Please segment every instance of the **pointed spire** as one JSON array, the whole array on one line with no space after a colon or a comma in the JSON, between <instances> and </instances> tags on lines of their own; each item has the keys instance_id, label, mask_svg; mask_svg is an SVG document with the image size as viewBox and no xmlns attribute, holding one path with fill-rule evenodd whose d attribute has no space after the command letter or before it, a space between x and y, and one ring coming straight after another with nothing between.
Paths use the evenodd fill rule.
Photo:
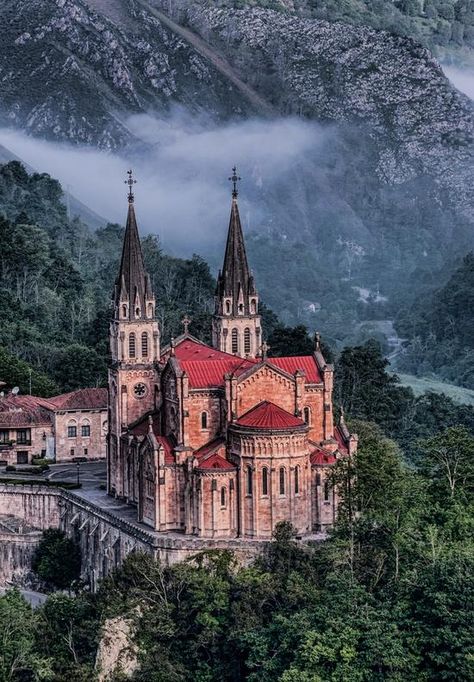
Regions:
<instances>
[{"instance_id":1,"label":"pointed spire","mask_svg":"<svg viewBox=\"0 0 474 682\"><path fill-rule=\"evenodd\" d=\"M134 206L134 196L132 189L135 182L131 169L128 173L128 179L124 182L129 186L128 197L128 212L120 268L115 287L115 306L119 305L121 301L128 301L128 319L136 319L137 307L140 312L139 317L144 317L146 298L152 298L151 283L145 269Z\"/></svg>"},{"instance_id":2,"label":"pointed spire","mask_svg":"<svg viewBox=\"0 0 474 682\"><path fill-rule=\"evenodd\" d=\"M256 294L254 280L249 268L247 258L237 199L238 195L237 183L241 180L234 165L232 176L228 179L233 182L231 212L223 267L218 276L217 297L227 296L232 298L233 306L232 314L237 315L239 303L244 305L245 314L249 314L248 305L248 296Z\"/></svg>"}]
</instances>

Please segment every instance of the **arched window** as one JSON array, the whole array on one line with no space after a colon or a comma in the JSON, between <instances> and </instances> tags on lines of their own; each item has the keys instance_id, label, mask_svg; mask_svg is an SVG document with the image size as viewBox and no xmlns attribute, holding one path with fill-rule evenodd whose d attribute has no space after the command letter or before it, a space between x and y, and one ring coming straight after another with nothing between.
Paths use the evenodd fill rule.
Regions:
<instances>
[{"instance_id":1,"label":"arched window","mask_svg":"<svg viewBox=\"0 0 474 682\"><path fill-rule=\"evenodd\" d=\"M238 331L235 327L232 331L232 337L231 335L232 341L232 353L237 354L239 351L239 346Z\"/></svg>"},{"instance_id":2,"label":"arched window","mask_svg":"<svg viewBox=\"0 0 474 682\"><path fill-rule=\"evenodd\" d=\"M256 301L257 300L253 299L251 301L251 313L254 314L256 313Z\"/></svg>"},{"instance_id":3,"label":"arched window","mask_svg":"<svg viewBox=\"0 0 474 682\"><path fill-rule=\"evenodd\" d=\"M279 489L280 495L284 495L285 493L285 471L284 467L281 467L279 471Z\"/></svg>"},{"instance_id":4,"label":"arched window","mask_svg":"<svg viewBox=\"0 0 474 682\"><path fill-rule=\"evenodd\" d=\"M204 410L201 414L201 429L205 430L206 429L208 428L208 413L205 411Z\"/></svg>"},{"instance_id":5,"label":"arched window","mask_svg":"<svg viewBox=\"0 0 474 682\"><path fill-rule=\"evenodd\" d=\"M244 310L244 307L242 303L240 304L239 305L239 313L242 314L243 314Z\"/></svg>"},{"instance_id":6,"label":"arched window","mask_svg":"<svg viewBox=\"0 0 474 682\"><path fill-rule=\"evenodd\" d=\"M264 495L268 495L268 470L265 466L262 471L262 494Z\"/></svg>"},{"instance_id":7,"label":"arched window","mask_svg":"<svg viewBox=\"0 0 474 682\"><path fill-rule=\"evenodd\" d=\"M329 482L326 480L324 484L324 499L325 501L329 501L329 495L330 491Z\"/></svg>"},{"instance_id":8,"label":"arched window","mask_svg":"<svg viewBox=\"0 0 474 682\"><path fill-rule=\"evenodd\" d=\"M86 419L84 419L81 424L81 436L84 437L90 437L91 430L90 427L90 421Z\"/></svg>"},{"instance_id":9,"label":"arched window","mask_svg":"<svg viewBox=\"0 0 474 682\"><path fill-rule=\"evenodd\" d=\"M154 304L150 303L148 305L148 317L151 318L153 317L153 305Z\"/></svg>"},{"instance_id":10,"label":"arched window","mask_svg":"<svg viewBox=\"0 0 474 682\"><path fill-rule=\"evenodd\" d=\"M294 476L294 490L295 494L298 494L299 492L299 467L297 466L295 467Z\"/></svg>"},{"instance_id":11,"label":"arched window","mask_svg":"<svg viewBox=\"0 0 474 682\"><path fill-rule=\"evenodd\" d=\"M122 307L122 317L125 318L127 317L127 306L124 304Z\"/></svg>"},{"instance_id":12,"label":"arched window","mask_svg":"<svg viewBox=\"0 0 474 682\"><path fill-rule=\"evenodd\" d=\"M131 358L135 358L136 354L136 342L135 333L131 332L129 336L129 357Z\"/></svg>"},{"instance_id":13,"label":"arched window","mask_svg":"<svg viewBox=\"0 0 474 682\"><path fill-rule=\"evenodd\" d=\"M251 352L251 333L249 328L245 328L244 333L244 353L246 354L250 354Z\"/></svg>"},{"instance_id":14,"label":"arched window","mask_svg":"<svg viewBox=\"0 0 474 682\"><path fill-rule=\"evenodd\" d=\"M309 425L311 421L311 411L309 407L304 407L304 412L303 410L304 415L304 419L305 423Z\"/></svg>"},{"instance_id":15,"label":"arched window","mask_svg":"<svg viewBox=\"0 0 474 682\"><path fill-rule=\"evenodd\" d=\"M135 317L138 318L140 317L140 308L138 307L136 307L135 312Z\"/></svg>"},{"instance_id":16,"label":"arched window","mask_svg":"<svg viewBox=\"0 0 474 682\"><path fill-rule=\"evenodd\" d=\"M68 422L67 429L67 434L68 438L76 438L77 436L77 424L75 420L71 420Z\"/></svg>"},{"instance_id":17,"label":"arched window","mask_svg":"<svg viewBox=\"0 0 474 682\"><path fill-rule=\"evenodd\" d=\"M148 354L148 334L145 332L143 332L141 338L141 344L142 356L147 358Z\"/></svg>"},{"instance_id":18,"label":"arched window","mask_svg":"<svg viewBox=\"0 0 474 682\"><path fill-rule=\"evenodd\" d=\"M226 301L225 307L226 313L226 314L230 314L231 306L230 301Z\"/></svg>"},{"instance_id":19,"label":"arched window","mask_svg":"<svg viewBox=\"0 0 474 682\"><path fill-rule=\"evenodd\" d=\"M227 488L223 487L221 489L221 507L225 507L226 505L226 489Z\"/></svg>"},{"instance_id":20,"label":"arched window","mask_svg":"<svg viewBox=\"0 0 474 682\"><path fill-rule=\"evenodd\" d=\"M247 469L247 495L252 495L253 493L253 479L252 470L250 466L248 466Z\"/></svg>"}]
</instances>

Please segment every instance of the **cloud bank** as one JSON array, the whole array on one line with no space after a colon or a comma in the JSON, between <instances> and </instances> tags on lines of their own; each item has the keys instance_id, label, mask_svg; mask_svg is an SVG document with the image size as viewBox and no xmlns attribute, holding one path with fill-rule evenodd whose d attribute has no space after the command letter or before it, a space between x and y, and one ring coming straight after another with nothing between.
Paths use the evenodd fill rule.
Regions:
<instances>
[{"instance_id":1,"label":"cloud bank","mask_svg":"<svg viewBox=\"0 0 474 682\"><path fill-rule=\"evenodd\" d=\"M182 255L189 255L195 251L203 253L213 251L212 244L221 245L225 238L229 210L230 188L228 178L235 163L242 178L241 189L241 212L247 226L254 229L272 219L259 198L272 183L278 182L307 155L317 153L325 136L316 124L295 119L283 119L271 122L258 120L211 127L208 121L197 121L178 111L165 121L144 115L133 116L126 123L142 142L131 153L110 153L40 140L10 129L0 129L0 142L37 170L51 174L73 195L108 220L124 223L126 208L126 188L123 183L128 168L132 167L138 182L135 189L137 215L142 233L158 234L166 250Z\"/></svg>"},{"instance_id":2,"label":"cloud bank","mask_svg":"<svg viewBox=\"0 0 474 682\"><path fill-rule=\"evenodd\" d=\"M474 100L474 70L460 69L455 67L443 66L444 72L448 78L457 89L465 94L469 97Z\"/></svg>"}]
</instances>

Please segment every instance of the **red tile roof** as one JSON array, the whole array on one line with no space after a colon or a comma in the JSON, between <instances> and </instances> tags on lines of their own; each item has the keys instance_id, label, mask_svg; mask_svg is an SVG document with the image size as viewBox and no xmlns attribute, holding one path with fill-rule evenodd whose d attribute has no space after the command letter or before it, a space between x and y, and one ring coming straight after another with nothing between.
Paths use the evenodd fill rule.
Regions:
<instances>
[{"instance_id":1,"label":"red tile roof","mask_svg":"<svg viewBox=\"0 0 474 682\"><path fill-rule=\"evenodd\" d=\"M305 379L306 383L321 383L322 379L321 374L313 356L291 356L289 357L281 357L269 358L268 361L272 364L292 375L298 370L303 370L305 374Z\"/></svg>"},{"instance_id":2,"label":"red tile roof","mask_svg":"<svg viewBox=\"0 0 474 682\"><path fill-rule=\"evenodd\" d=\"M183 371L188 375L191 388L206 388L223 386L225 375L229 373L241 373L255 364L255 360L247 360L212 348L185 337L175 348L175 354Z\"/></svg>"},{"instance_id":3,"label":"red tile roof","mask_svg":"<svg viewBox=\"0 0 474 682\"><path fill-rule=\"evenodd\" d=\"M337 461L334 454L325 450L321 448L317 447L312 451L310 455L310 459L311 465L328 465L328 466L333 464Z\"/></svg>"},{"instance_id":4,"label":"red tile roof","mask_svg":"<svg viewBox=\"0 0 474 682\"><path fill-rule=\"evenodd\" d=\"M250 368L260 363L260 359L243 359L237 356L214 349L207 345L194 340L186 336L175 346L175 354L183 371L187 374L192 388L208 388L224 386L224 375L231 373L238 376ZM269 358L267 362L292 375L298 370L304 370L306 383L320 383L322 378L313 356L294 356L296 357Z\"/></svg>"},{"instance_id":5,"label":"red tile roof","mask_svg":"<svg viewBox=\"0 0 474 682\"><path fill-rule=\"evenodd\" d=\"M93 409L100 409L107 408L108 399L106 388L85 388L57 396L50 400L58 410Z\"/></svg>"},{"instance_id":6,"label":"red tile roof","mask_svg":"<svg viewBox=\"0 0 474 682\"><path fill-rule=\"evenodd\" d=\"M198 468L206 470L215 469L230 471L235 469L234 465L230 462L217 453L214 453L199 463Z\"/></svg>"},{"instance_id":7,"label":"red tile roof","mask_svg":"<svg viewBox=\"0 0 474 682\"><path fill-rule=\"evenodd\" d=\"M26 426L38 424L50 425L53 421L53 414L54 406L49 400L33 396L14 395L9 394L0 398L0 427L16 427L20 428Z\"/></svg>"},{"instance_id":8,"label":"red tile roof","mask_svg":"<svg viewBox=\"0 0 474 682\"><path fill-rule=\"evenodd\" d=\"M267 401L263 401L243 415L236 422L237 425L259 429L284 430L299 427L306 426L304 421L271 402Z\"/></svg>"},{"instance_id":9,"label":"red tile roof","mask_svg":"<svg viewBox=\"0 0 474 682\"><path fill-rule=\"evenodd\" d=\"M194 455L199 461L198 468L206 470L213 469L230 470L234 470L235 466L225 458L225 438L219 437L211 441L195 451Z\"/></svg>"}]
</instances>

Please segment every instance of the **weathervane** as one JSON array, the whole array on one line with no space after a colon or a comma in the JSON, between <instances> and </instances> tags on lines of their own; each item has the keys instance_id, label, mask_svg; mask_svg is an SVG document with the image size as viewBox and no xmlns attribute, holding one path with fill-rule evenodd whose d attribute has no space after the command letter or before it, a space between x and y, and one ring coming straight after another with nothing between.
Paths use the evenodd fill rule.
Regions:
<instances>
[{"instance_id":1,"label":"weathervane","mask_svg":"<svg viewBox=\"0 0 474 682\"><path fill-rule=\"evenodd\" d=\"M238 194L237 184L241 179L242 178L237 175L237 169L235 165L232 169L233 174L232 175L232 176L228 178L233 184L232 197L235 198L239 195Z\"/></svg>"},{"instance_id":2,"label":"weathervane","mask_svg":"<svg viewBox=\"0 0 474 682\"><path fill-rule=\"evenodd\" d=\"M128 179L124 181L124 184L126 184L129 186L128 199L129 203L133 203L134 201L134 195L132 190L133 186L137 182L133 177L133 173L132 169L127 171Z\"/></svg>"}]
</instances>

